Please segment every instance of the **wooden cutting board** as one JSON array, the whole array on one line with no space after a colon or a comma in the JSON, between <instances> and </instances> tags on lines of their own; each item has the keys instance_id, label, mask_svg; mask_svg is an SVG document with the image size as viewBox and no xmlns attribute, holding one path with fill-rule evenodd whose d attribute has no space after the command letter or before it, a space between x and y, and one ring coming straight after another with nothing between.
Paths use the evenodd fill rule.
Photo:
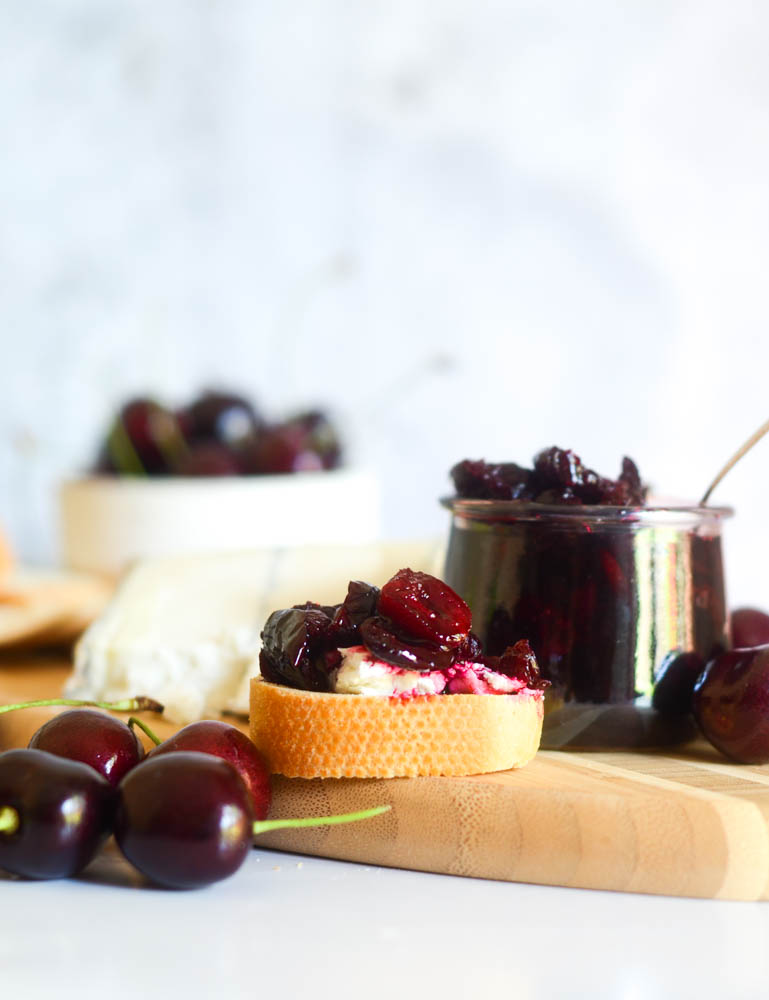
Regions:
<instances>
[{"instance_id":1,"label":"wooden cutting board","mask_svg":"<svg viewBox=\"0 0 769 1000\"><path fill-rule=\"evenodd\" d=\"M320 815L389 803L391 811L365 823L297 831L281 831L260 837L259 845L338 859L441 873L564 886L751 901L769 898L769 768L729 765L713 750L699 742L673 752L586 753L543 751L523 770L458 779L440 778L373 780L304 780L276 778L273 816ZM60 690L67 671L66 662L36 658L0 661L0 703L55 694ZM0 714L0 749L24 744L36 727L56 709ZM161 736L172 732L172 725L146 717Z\"/></svg>"}]
</instances>

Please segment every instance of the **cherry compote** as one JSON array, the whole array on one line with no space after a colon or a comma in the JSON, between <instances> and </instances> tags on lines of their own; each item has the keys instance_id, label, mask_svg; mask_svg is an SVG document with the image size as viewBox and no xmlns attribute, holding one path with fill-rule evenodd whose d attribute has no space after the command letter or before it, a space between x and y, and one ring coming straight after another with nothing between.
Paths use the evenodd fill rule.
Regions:
<instances>
[{"instance_id":1,"label":"cherry compote","mask_svg":"<svg viewBox=\"0 0 769 1000\"><path fill-rule=\"evenodd\" d=\"M501 649L502 656L485 657L480 639L471 630L471 612L469 607L451 588L434 576L404 568L394 575L381 589L360 581L351 581L344 602L331 607L310 603L274 612L268 619L262 632L263 646L260 656L261 673L266 681L302 689L327 691L332 689L332 673L342 660L341 650L354 646L364 646L374 658L402 670L424 672L449 671L459 663L479 662L493 670L519 677L532 687L543 685L530 647L525 643L518 645L517 651Z\"/></svg>"},{"instance_id":2,"label":"cherry compote","mask_svg":"<svg viewBox=\"0 0 769 1000\"><path fill-rule=\"evenodd\" d=\"M447 670L456 662L455 650L405 634L397 629L392 622L381 616L375 616L363 621L359 630L361 643L379 660L402 669L422 671Z\"/></svg>"},{"instance_id":3,"label":"cherry compote","mask_svg":"<svg viewBox=\"0 0 769 1000\"><path fill-rule=\"evenodd\" d=\"M451 469L457 495L444 501L453 516L444 579L472 608L474 625L488 654L499 654L522 638L529 639L543 676L552 682L542 739L544 747L650 745L688 738L691 729L685 721L697 669L728 644L728 636L720 526L730 510L696 506L660 507L647 504L647 492L634 463L626 457L617 480L607 479L589 468L570 449L548 448L535 457L532 467L467 460ZM655 713L645 707L644 699L652 693L656 682ZM639 723L631 732L625 720L632 717Z\"/></svg>"},{"instance_id":4,"label":"cherry compote","mask_svg":"<svg viewBox=\"0 0 769 1000\"><path fill-rule=\"evenodd\" d=\"M127 772L133 768L144 756L144 751L141 743L133 730L120 720L95 710L83 708L76 708L59 714L44 724L34 733L29 742L28 747L87 764L109 781L115 787Z\"/></svg>"},{"instance_id":5,"label":"cherry compote","mask_svg":"<svg viewBox=\"0 0 769 1000\"><path fill-rule=\"evenodd\" d=\"M429 574L403 569L396 573L382 588L378 606L379 613L392 621L397 628L418 638L438 644L457 645L471 629L472 613L466 602L444 583Z\"/></svg>"},{"instance_id":6,"label":"cherry compote","mask_svg":"<svg viewBox=\"0 0 769 1000\"><path fill-rule=\"evenodd\" d=\"M642 482L636 464L628 457L623 458L620 475L615 481L601 476L586 466L574 451L551 446L536 455L531 470L512 463L488 463L483 460L463 460L452 468L451 473L457 496L465 499L518 500L553 505L566 504L629 506L641 506L645 503L647 490Z\"/></svg>"},{"instance_id":7,"label":"cherry compote","mask_svg":"<svg viewBox=\"0 0 769 1000\"><path fill-rule=\"evenodd\" d=\"M167 753L183 751L195 751L209 754L227 761L238 773L248 789L255 819L264 820L268 814L272 798L270 773L266 760L246 734L232 725L216 720L204 720L189 724L153 749L147 756L152 759Z\"/></svg>"},{"instance_id":8,"label":"cherry compote","mask_svg":"<svg viewBox=\"0 0 769 1000\"><path fill-rule=\"evenodd\" d=\"M17 749L0 753L0 867L11 873L37 879L70 877L86 867L110 832L115 802L115 791L108 781L87 765L36 749Z\"/></svg>"}]
</instances>

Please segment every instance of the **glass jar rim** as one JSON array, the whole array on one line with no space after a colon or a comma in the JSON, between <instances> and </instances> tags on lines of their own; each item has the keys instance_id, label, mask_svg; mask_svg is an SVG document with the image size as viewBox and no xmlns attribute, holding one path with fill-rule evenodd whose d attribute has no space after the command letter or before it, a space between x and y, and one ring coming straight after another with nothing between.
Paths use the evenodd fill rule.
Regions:
<instances>
[{"instance_id":1,"label":"glass jar rim","mask_svg":"<svg viewBox=\"0 0 769 1000\"><path fill-rule=\"evenodd\" d=\"M705 506L678 501L658 501L642 506L625 506L568 504L550 505L530 501L473 499L452 496L439 498L441 505L456 515L476 520L501 519L517 521L560 521L567 522L575 520L599 523L654 523L658 522L697 523L728 518L734 516L734 508L727 506Z\"/></svg>"}]
</instances>

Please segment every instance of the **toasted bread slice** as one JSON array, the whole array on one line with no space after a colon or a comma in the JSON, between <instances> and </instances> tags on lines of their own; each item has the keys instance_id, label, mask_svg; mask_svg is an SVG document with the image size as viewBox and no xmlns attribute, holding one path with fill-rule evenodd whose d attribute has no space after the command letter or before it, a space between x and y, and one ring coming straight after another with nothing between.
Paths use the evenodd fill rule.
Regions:
<instances>
[{"instance_id":1,"label":"toasted bread slice","mask_svg":"<svg viewBox=\"0 0 769 1000\"><path fill-rule=\"evenodd\" d=\"M437 695L406 698L310 692L277 685L255 677L250 684L250 735L266 757L273 772L301 778L334 777L459 776L523 767L534 756L540 741L543 717L543 694L537 690L510 695Z\"/></svg>"}]
</instances>

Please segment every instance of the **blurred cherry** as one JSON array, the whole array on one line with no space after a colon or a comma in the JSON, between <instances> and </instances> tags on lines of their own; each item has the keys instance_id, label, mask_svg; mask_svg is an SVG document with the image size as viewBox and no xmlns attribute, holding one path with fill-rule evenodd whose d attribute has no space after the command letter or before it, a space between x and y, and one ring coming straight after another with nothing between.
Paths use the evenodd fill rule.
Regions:
<instances>
[{"instance_id":1,"label":"blurred cherry","mask_svg":"<svg viewBox=\"0 0 769 1000\"><path fill-rule=\"evenodd\" d=\"M709 661L694 687L693 708L695 717L704 735L716 748L735 761L756 764L769 762L769 644L747 649L736 649L721 654Z\"/></svg>"},{"instance_id":2,"label":"blurred cherry","mask_svg":"<svg viewBox=\"0 0 769 1000\"><path fill-rule=\"evenodd\" d=\"M757 609L748 607L741 607L731 612L730 620L733 646L741 648L749 648L769 643L769 614Z\"/></svg>"},{"instance_id":3,"label":"blurred cherry","mask_svg":"<svg viewBox=\"0 0 769 1000\"><path fill-rule=\"evenodd\" d=\"M203 442L192 446L180 459L175 465L173 471L175 475L197 477L214 477L238 475L242 472L237 456L227 446L213 442Z\"/></svg>"},{"instance_id":4,"label":"blurred cherry","mask_svg":"<svg viewBox=\"0 0 769 1000\"><path fill-rule=\"evenodd\" d=\"M180 424L175 414L150 398L138 398L124 405L113 422L97 462L97 471L114 471L125 475L165 474L185 446Z\"/></svg>"},{"instance_id":5,"label":"blurred cherry","mask_svg":"<svg viewBox=\"0 0 769 1000\"><path fill-rule=\"evenodd\" d=\"M260 428L262 421L252 404L242 396L218 391L207 391L200 395L183 413L182 418L187 436L192 440L205 440L229 446L237 446L253 436Z\"/></svg>"},{"instance_id":6,"label":"blurred cherry","mask_svg":"<svg viewBox=\"0 0 769 1000\"><path fill-rule=\"evenodd\" d=\"M683 652L676 650L669 653L662 662L656 675L651 707L663 714L680 716L688 714L692 709L694 685L705 666L705 660L696 652Z\"/></svg>"}]
</instances>

